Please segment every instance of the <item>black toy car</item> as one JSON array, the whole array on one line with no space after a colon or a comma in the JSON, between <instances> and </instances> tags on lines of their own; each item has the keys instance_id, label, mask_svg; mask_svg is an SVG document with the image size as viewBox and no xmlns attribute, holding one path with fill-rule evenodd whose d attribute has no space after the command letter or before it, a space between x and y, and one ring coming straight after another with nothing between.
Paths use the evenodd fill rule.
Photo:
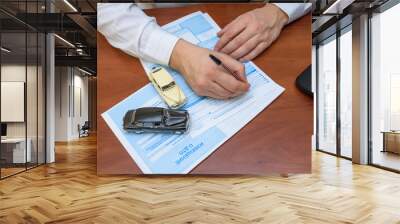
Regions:
<instances>
[{"instance_id":1,"label":"black toy car","mask_svg":"<svg viewBox=\"0 0 400 224\"><path fill-rule=\"evenodd\" d=\"M189 113L185 110L166 109L162 108L154 107L144 107L133 110L129 110L125 115L123 119L123 126L124 130L131 132L139 133L148 132L165 132L170 133L181 134L187 131L189 123Z\"/></svg>"}]
</instances>

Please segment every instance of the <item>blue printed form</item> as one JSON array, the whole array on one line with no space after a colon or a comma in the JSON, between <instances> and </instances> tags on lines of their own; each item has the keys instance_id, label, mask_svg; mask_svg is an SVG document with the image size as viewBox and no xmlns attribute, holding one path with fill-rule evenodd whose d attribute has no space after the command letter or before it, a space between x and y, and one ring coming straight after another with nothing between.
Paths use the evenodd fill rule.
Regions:
<instances>
[{"instance_id":1,"label":"blue printed form","mask_svg":"<svg viewBox=\"0 0 400 224\"><path fill-rule=\"evenodd\" d=\"M284 89L272 80L252 62L246 62L245 69L247 78L251 86L249 91L244 95L228 100L218 100L196 95L177 71L166 68L186 95L187 101L183 108L189 111L190 117L190 126L188 131L182 135L153 133L136 134L123 131L123 117L128 110L144 107L167 107L152 85L148 84L102 114L102 116L113 132L142 171L146 174L184 174L188 173L249 122L259 113L275 100L284 90ZM192 43L202 47L212 49L218 40L216 33L220 30L219 26L213 21L209 15L201 12L196 12L181 18L164 26L163 29ZM141 60L144 69L148 73L154 65Z\"/></svg>"}]
</instances>

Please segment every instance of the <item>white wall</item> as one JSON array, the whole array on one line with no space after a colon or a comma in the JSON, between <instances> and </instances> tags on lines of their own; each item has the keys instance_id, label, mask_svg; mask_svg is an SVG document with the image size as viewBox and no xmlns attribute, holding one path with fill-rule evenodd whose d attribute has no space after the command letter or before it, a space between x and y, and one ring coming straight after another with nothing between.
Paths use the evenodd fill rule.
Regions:
<instances>
[{"instance_id":1,"label":"white wall","mask_svg":"<svg viewBox=\"0 0 400 224\"><path fill-rule=\"evenodd\" d=\"M75 75L74 80L74 99L75 103L73 116L72 123L72 135L74 138L78 138L78 130L77 128L78 124L83 125L85 121L88 121L88 78L80 75Z\"/></svg>"},{"instance_id":2,"label":"white wall","mask_svg":"<svg viewBox=\"0 0 400 224\"><path fill-rule=\"evenodd\" d=\"M68 136L68 118L69 114L68 107L69 109L68 99L69 101L68 90L70 81L69 73L69 69L66 67L56 67L55 70L55 114L54 112L55 118L55 141L67 141L69 137Z\"/></svg>"},{"instance_id":3,"label":"white wall","mask_svg":"<svg viewBox=\"0 0 400 224\"><path fill-rule=\"evenodd\" d=\"M55 96L55 141L68 141L76 139L79 137L78 129L78 125L83 125L88 119L88 78L77 69L69 67L56 67Z\"/></svg>"}]
</instances>

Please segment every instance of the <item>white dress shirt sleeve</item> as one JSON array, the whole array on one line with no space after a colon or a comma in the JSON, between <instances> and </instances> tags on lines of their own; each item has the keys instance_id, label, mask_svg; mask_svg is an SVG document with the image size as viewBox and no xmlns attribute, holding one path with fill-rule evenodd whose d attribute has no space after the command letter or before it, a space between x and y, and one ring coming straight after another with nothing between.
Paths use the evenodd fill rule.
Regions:
<instances>
[{"instance_id":1,"label":"white dress shirt sleeve","mask_svg":"<svg viewBox=\"0 0 400 224\"><path fill-rule=\"evenodd\" d=\"M133 56L138 57L150 62L164 65L168 65L174 47L179 38L161 29L161 28L156 22L155 18L147 16L139 7L131 3L98 3L97 28L106 38L112 46L120 49L126 53Z\"/></svg>"},{"instance_id":2,"label":"white dress shirt sleeve","mask_svg":"<svg viewBox=\"0 0 400 224\"><path fill-rule=\"evenodd\" d=\"M277 6L288 15L289 19L287 23L288 24L294 21L308 13L311 9L312 7L312 3L273 3Z\"/></svg>"}]
</instances>

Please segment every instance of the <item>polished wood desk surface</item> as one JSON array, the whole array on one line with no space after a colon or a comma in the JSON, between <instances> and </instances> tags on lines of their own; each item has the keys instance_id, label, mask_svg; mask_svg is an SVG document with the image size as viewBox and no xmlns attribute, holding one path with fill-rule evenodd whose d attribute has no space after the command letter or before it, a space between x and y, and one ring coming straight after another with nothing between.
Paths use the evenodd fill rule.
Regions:
<instances>
[{"instance_id":1,"label":"polished wood desk surface","mask_svg":"<svg viewBox=\"0 0 400 224\"><path fill-rule=\"evenodd\" d=\"M298 75L311 64L311 16L309 15L289 25L283 30L278 40L266 51L253 61L274 80L286 89L284 93L254 119L194 169L190 174L251 174L286 173L302 173L311 171L311 141L313 121L313 101L297 89L295 85L295 80ZM139 60L124 53L110 46L102 35L98 33L98 132L97 155L97 169L99 175L116 174L141 174L140 170L103 120L100 115L105 111L131 94L149 82ZM207 12L217 23L222 28L235 18L245 12L263 5L259 4L231 4L206 4L177 8L163 8L146 10L147 15L155 16L160 26L193 12L200 11Z\"/></svg>"}]
</instances>

